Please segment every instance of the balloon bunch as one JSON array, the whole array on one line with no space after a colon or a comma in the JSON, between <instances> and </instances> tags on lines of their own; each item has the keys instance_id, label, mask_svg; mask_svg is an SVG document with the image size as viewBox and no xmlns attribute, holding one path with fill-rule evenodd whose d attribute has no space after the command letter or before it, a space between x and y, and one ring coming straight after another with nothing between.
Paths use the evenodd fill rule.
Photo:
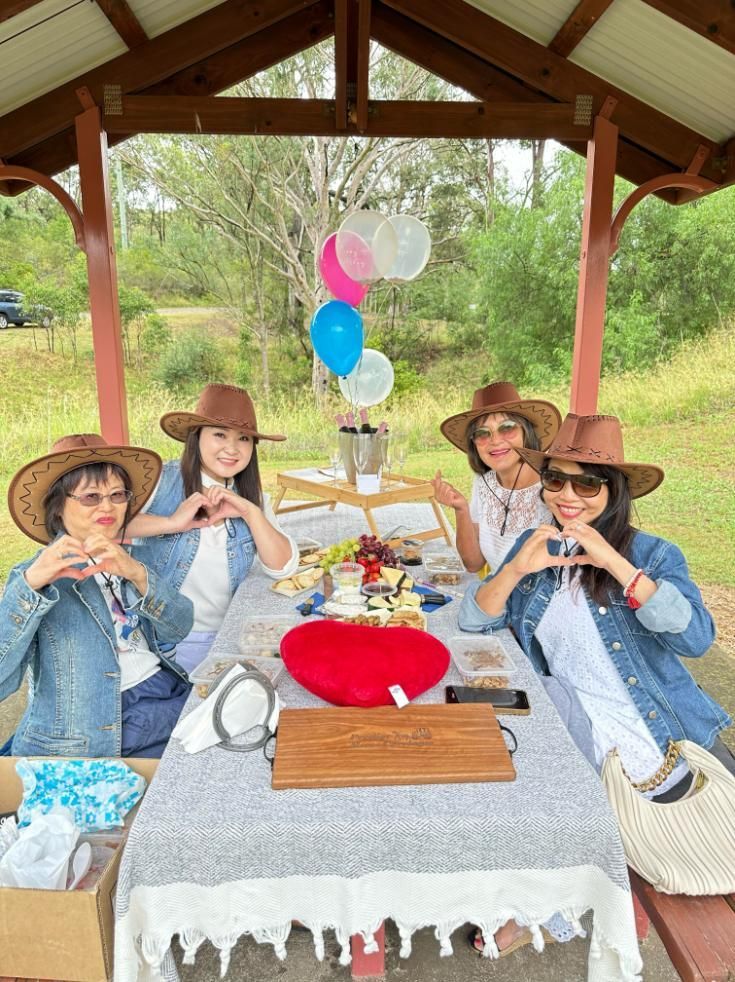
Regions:
<instances>
[{"instance_id":1,"label":"balloon bunch","mask_svg":"<svg viewBox=\"0 0 735 982\"><path fill-rule=\"evenodd\" d=\"M337 233L330 235L323 244L319 260L319 270L325 285L335 299L324 304L314 313L310 330L312 344L318 356L327 367L340 377L340 390L353 405L371 406L386 399L393 387L394 373L390 361L378 351L365 349L362 318L356 308L366 295L371 284L383 278L391 282L407 282L416 278L428 263L432 240L425 225L411 216L399 215L386 218L375 211L356 211L345 219Z\"/></svg>"}]
</instances>

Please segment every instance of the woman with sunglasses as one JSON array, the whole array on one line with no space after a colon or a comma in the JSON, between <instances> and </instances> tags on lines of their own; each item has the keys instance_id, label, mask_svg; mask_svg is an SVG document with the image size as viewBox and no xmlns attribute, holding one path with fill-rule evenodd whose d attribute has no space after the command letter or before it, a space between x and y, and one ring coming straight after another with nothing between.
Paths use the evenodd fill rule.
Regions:
<instances>
[{"instance_id":1,"label":"woman with sunglasses","mask_svg":"<svg viewBox=\"0 0 735 982\"><path fill-rule=\"evenodd\" d=\"M274 579L290 576L297 569L299 557L295 541L281 531L268 499L262 490L258 464L257 446L260 440L283 441L284 435L265 435L258 430L254 405L246 390L233 386L212 383L203 389L194 412L176 411L165 414L159 423L166 434L185 445L180 459L166 462L160 482L146 505L132 523L129 533L140 540L140 553L147 565L193 601L194 623L192 632L178 647L177 661L189 671L204 659L223 620L234 593L258 558L264 574Z\"/></svg>"},{"instance_id":2,"label":"woman with sunglasses","mask_svg":"<svg viewBox=\"0 0 735 982\"><path fill-rule=\"evenodd\" d=\"M703 656L715 638L714 623L688 573L683 555L674 544L631 526L631 501L655 490L665 473L655 465L625 462L620 422L613 416L578 416L570 413L547 451L519 450L524 461L540 472L543 499L557 524L545 523L520 537L499 572L467 591L458 617L462 630L487 633L510 626L538 674L557 681L573 701L571 723L589 749L593 764L600 770L608 754L615 749L634 788L657 802L676 801L688 792L693 778L685 763L671 751L672 742L687 739L709 749L733 773L735 761L717 734L732 723L727 713L697 686L681 658ZM513 922L502 929L500 947L518 940L521 930Z\"/></svg>"},{"instance_id":3,"label":"woman with sunglasses","mask_svg":"<svg viewBox=\"0 0 735 982\"><path fill-rule=\"evenodd\" d=\"M517 455L520 448L541 449L549 443L558 430L561 418L556 406L541 400L522 400L514 386L507 382L495 382L475 391L471 410L450 417L441 424L441 431L448 440L466 454L471 468L476 473L470 502L438 473L433 481L436 501L455 510L457 547L465 567L473 573L487 565L496 570L521 533L551 519L550 514L539 498L538 474Z\"/></svg>"},{"instance_id":4,"label":"woman with sunglasses","mask_svg":"<svg viewBox=\"0 0 735 982\"><path fill-rule=\"evenodd\" d=\"M16 525L44 548L11 570L0 606L0 701L17 691L28 672L31 697L13 739L0 752L60 756L161 756L190 689L187 676L174 660L175 644L189 632L193 619L191 603L123 547L126 526L152 493L161 470L161 459L152 451L130 446L109 446L99 435L89 434L64 437L53 445L52 452L24 466L11 481L8 494L9 510Z\"/></svg>"}]
</instances>

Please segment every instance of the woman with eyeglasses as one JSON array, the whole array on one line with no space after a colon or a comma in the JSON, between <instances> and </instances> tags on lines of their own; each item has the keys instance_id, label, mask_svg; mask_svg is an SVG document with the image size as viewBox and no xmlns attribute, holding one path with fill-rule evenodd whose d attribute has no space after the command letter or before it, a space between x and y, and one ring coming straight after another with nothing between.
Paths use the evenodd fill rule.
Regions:
<instances>
[{"instance_id":1,"label":"woman with eyeglasses","mask_svg":"<svg viewBox=\"0 0 735 982\"><path fill-rule=\"evenodd\" d=\"M92 757L123 756L160 757L190 690L186 674L175 661L175 646L189 631L193 622L192 604L124 547L126 525L151 494L161 471L161 459L152 451L132 446L111 446L95 433L65 437L55 443L52 452L26 465L12 479L8 493L9 510L16 525L44 548L11 570L0 606L0 701L17 691L28 674L30 700L14 736L1 753Z\"/></svg>"},{"instance_id":2,"label":"woman with eyeglasses","mask_svg":"<svg viewBox=\"0 0 735 982\"><path fill-rule=\"evenodd\" d=\"M520 534L550 520L550 514L540 498L538 474L519 457L518 450L524 448L535 450L544 448L557 432L562 418L555 406L542 400L523 400L513 385L507 382L495 382L475 391L471 410L450 417L441 424L441 432L451 443L466 454L475 476L470 502L438 473L433 481L436 501L456 510L456 545L465 566L470 572L477 572L487 564L491 570L497 569Z\"/></svg>"},{"instance_id":3,"label":"woman with eyeglasses","mask_svg":"<svg viewBox=\"0 0 735 982\"><path fill-rule=\"evenodd\" d=\"M689 791L693 778L683 760L672 751L673 741L690 740L710 750L730 772L735 772L734 759L717 735L732 722L727 713L699 688L680 659L704 655L715 638L714 624L677 545L631 526L631 501L653 491L665 477L658 465L625 462L620 424L616 417L568 415L547 451L518 450L524 461L540 473L542 496L556 524L545 523L521 536L496 574L466 592L458 618L464 631L489 633L510 626L537 672L561 685L572 701L571 718L579 747L586 745L591 761L600 770L608 754L615 749L634 788L656 802L677 801ZM501 929L500 947L516 942L523 931L512 922Z\"/></svg>"},{"instance_id":4,"label":"woman with eyeglasses","mask_svg":"<svg viewBox=\"0 0 735 982\"><path fill-rule=\"evenodd\" d=\"M258 560L263 573L274 579L290 576L298 568L299 556L295 540L281 531L267 495L262 490L258 461L259 441L284 441L284 435L266 435L258 430L254 405L246 389L222 384L209 384L203 389L194 412L175 411L165 414L159 423L166 434L184 445L180 459L166 462L159 482L149 501L131 524L130 533L139 541L140 554L146 564L192 600L195 609L193 630L178 648L178 662L190 671L205 658L223 621L233 595Z\"/></svg>"}]
</instances>

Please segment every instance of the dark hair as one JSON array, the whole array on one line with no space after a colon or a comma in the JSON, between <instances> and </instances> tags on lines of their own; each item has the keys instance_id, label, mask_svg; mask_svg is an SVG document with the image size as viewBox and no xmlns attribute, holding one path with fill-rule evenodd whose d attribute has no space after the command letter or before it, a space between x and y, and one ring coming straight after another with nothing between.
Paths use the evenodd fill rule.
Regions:
<instances>
[{"instance_id":1,"label":"dark hair","mask_svg":"<svg viewBox=\"0 0 735 982\"><path fill-rule=\"evenodd\" d=\"M482 422L490 412L470 420L466 430L467 452L468 461L472 470L476 473L481 475L490 470L489 466L482 461L472 439L477 429L482 428ZM523 432L523 447L532 450L539 450L540 446L536 432L529 420L522 416L514 413L501 413L508 419L521 425Z\"/></svg>"},{"instance_id":2,"label":"dark hair","mask_svg":"<svg viewBox=\"0 0 735 982\"><path fill-rule=\"evenodd\" d=\"M181 470L183 481L185 498L196 492L202 492L202 483L201 479L202 463L199 448L199 438L202 427L189 431L181 458ZM262 508L262 489L257 456L257 449L258 439L250 436L253 446L250 460L246 467L235 475L233 480L234 488L240 496Z\"/></svg>"},{"instance_id":3,"label":"dark hair","mask_svg":"<svg viewBox=\"0 0 735 982\"><path fill-rule=\"evenodd\" d=\"M608 502L603 511L591 524L615 550L627 559L636 530L630 523L632 504L628 481L624 472L616 468L579 462L584 474L607 478ZM619 583L608 571L590 564L573 569L574 577L595 603L600 604L607 603L611 595L620 594L622 589Z\"/></svg>"},{"instance_id":4,"label":"dark hair","mask_svg":"<svg viewBox=\"0 0 735 982\"><path fill-rule=\"evenodd\" d=\"M63 514L68 495L74 493L81 484L102 483L118 478L127 490L133 490L131 480L126 470L118 464L100 461L95 463L80 466L68 472L56 480L47 491L42 503L45 513L45 525L49 535L52 539L61 532L66 531L63 521ZM129 523L132 500L127 504L124 525Z\"/></svg>"}]
</instances>

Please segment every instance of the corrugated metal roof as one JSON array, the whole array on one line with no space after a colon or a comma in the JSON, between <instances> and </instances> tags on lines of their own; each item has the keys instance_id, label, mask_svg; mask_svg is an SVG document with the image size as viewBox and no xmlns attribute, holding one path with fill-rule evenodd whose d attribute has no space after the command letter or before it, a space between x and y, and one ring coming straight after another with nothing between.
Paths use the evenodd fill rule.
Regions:
<instances>
[{"instance_id":1,"label":"corrugated metal roof","mask_svg":"<svg viewBox=\"0 0 735 982\"><path fill-rule=\"evenodd\" d=\"M127 48L97 5L81 0L45 0L39 4L0 25L0 64L2 68L2 85L0 89L0 114L4 114L94 67L124 52Z\"/></svg>"},{"instance_id":2,"label":"corrugated metal roof","mask_svg":"<svg viewBox=\"0 0 735 982\"><path fill-rule=\"evenodd\" d=\"M149 38L152 38L199 14L220 4L223 0L128 0L129 5Z\"/></svg>"},{"instance_id":3,"label":"corrugated metal roof","mask_svg":"<svg viewBox=\"0 0 735 982\"><path fill-rule=\"evenodd\" d=\"M570 60L715 141L727 140L735 131L735 56L639 0L616 0L570 55Z\"/></svg>"},{"instance_id":4,"label":"corrugated metal roof","mask_svg":"<svg viewBox=\"0 0 735 982\"><path fill-rule=\"evenodd\" d=\"M552 40L561 26L577 6L577 0L512 0L465 0L468 4L495 18L545 46Z\"/></svg>"}]
</instances>

